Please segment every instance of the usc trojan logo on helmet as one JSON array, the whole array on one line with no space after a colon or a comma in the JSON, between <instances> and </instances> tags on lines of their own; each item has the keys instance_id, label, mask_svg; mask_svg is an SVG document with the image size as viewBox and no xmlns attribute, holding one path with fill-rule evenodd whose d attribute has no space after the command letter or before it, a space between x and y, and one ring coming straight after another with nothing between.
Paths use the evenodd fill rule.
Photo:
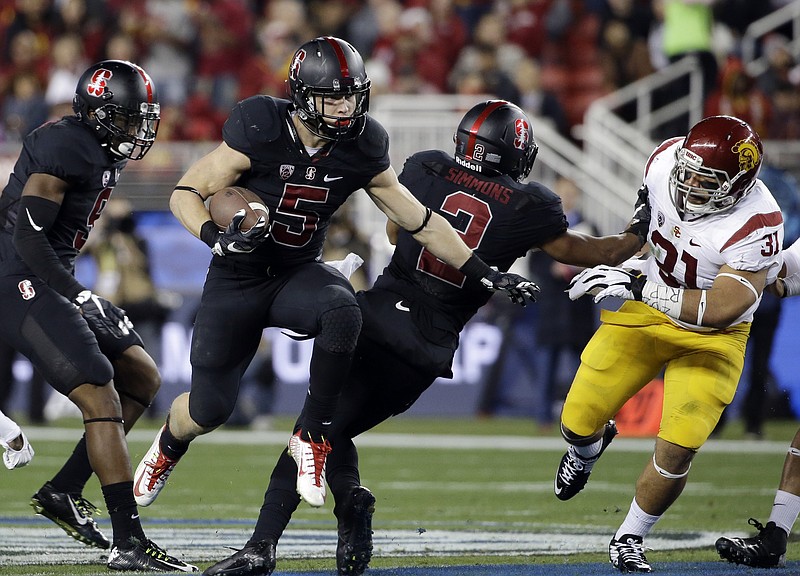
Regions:
<instances>
[{"instance_id":1,"label":"usc trojan logo on helmet","mask_svg":"<svg viewBox=\"0 0 800 576\"><path fill-rule=\"evenodd\" d=\"M306 56L306 51L300 48L295 55L291 64L289 74L289 78L292 80L296 80L299 72L301 63L305 60Z\"/></svg>"},{"instance_id":2,"label":"usc trojan logo on helmet","mask_svg":"<svg viewBox=\"0 0 800 576\"><path fill-rule=\"evenodd\" d=\"M519 118L515 120L515 136L513 144L516 149L525 150L529 141L529 131L528 122L523 119Z\"/></svg>"},{"instance_id":3,"label":"usc trojan logo on helmet","mask_svg":"<svg viewBox=\"0 0 800 576\"><path fill-rule=\"evenodd\" d=\"M740 171L748 171L753 169L759 162L759 151L756 145L748 140L741 140L732 147L731 151L739 156L738 162Z\"/></svg>"},{"instance_id":4,"label":"usc trojan logo on helmet","mask_svg":"<svg viewBox=\"0 0 800 576\"><path fill-rule=\"evenodd\" d=\"M92 76L90 82L87 86L87 93L92 96L97 97L102 97L108 86L108 80L110 80L113 74L109 69L99 68Z\"/></svg>"}]
</instances>

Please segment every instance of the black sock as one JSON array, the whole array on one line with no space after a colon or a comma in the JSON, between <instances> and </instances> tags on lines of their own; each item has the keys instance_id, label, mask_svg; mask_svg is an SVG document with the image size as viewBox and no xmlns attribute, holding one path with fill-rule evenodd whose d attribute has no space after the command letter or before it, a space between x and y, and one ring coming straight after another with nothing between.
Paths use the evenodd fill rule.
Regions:
<instances>
[{"instance_id":1,"label":"black sock","mask_svg":"<svg viewBox=\"0 0 800 576\"><path fill-rule=\"evenodd\" d=\"M113 545L123 549L132 548L130 538L134 537L144 542L146 537L142 528L136 503L133 494L133 482L129 481L102 486L102 491L113 529Z\"/></svg>"},{"instance_id":2,"label":"black sock","mask_svg":"<svg viewBox=\"0 0 800 576\"><path fill-rule=\"evenodd\" d=\"M170 432L169 425L169 417L168 415L166 425L161 435L160 444L160 449L164 455L173 460L179 460L189 449L190 442L179 440Z\"/></svg>"},{"instance_id":3,"label":"black sock","mask_svg":"<svg viewBox=\"0 0 800 576\"><path fill-rule=\"evenodd\" d=\"M288 525L292 515L301 502L296 490L296 464L284 449L273 471L270 482L253 534L248 542L249 544L264 540L271 540L276 543Z\"/></svg>"},{"instance_id":4,"label":"black sock","mask_svg":"<svg viewBox=\"0 0 800 576\"><path fill-rule=\"evenodd\" d=\"M93 472L89 459L86 444L85 434L83 435L77 444L71 455L50 482L54 489L59 492L65 492L75 496L80 496L88 480L91 476Z\"/></svg>"}]
</instances>

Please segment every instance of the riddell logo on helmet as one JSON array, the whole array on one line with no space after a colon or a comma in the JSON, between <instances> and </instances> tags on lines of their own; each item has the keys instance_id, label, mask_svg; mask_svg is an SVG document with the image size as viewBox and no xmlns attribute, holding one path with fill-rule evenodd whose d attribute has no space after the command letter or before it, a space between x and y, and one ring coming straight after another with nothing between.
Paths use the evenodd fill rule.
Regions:
<instances>
[{"instance_id":1,"label":"riddell logo on helmet","mask_svg":"<svg viewBox=\"0 0 800 576\"><path fill-rule=\"evenodd\" d=\"M90 82L87 87L87 93L94 97L99 97L103 95L108 85L107 83L114 74L108 69L100 68L93 74Z\"/></svg>"},{"instance_id":2,"label":"riddell logo on helmet","mask_svg":"<svg viewBox=\"0 0 800 576\"><path fill-rule=\"evenodd\" d=\"M479 165L468 161L457 156L456 155L455 159L457 163L467 168L477 172L482 172L482 167Z\"/></svg>"}]
</instances>

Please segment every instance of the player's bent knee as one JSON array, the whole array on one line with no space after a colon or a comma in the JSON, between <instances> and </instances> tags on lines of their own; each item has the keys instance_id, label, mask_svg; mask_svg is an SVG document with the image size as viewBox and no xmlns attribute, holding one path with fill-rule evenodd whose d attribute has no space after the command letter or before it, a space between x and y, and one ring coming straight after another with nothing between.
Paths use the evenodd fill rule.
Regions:
<instances>
[{"instance_id":1,"label":"player's bent knee","mask_svg":"<svg viewBox=\"0 0 800 576\"><path fill-rule=\"evenodd\" d=\"M323 313L319 319L320 329L316 339L316 344L325 350L334 353L352 353L355 349L362 324L362 318L360 309L354 299L352 304L331 309Z\"/></svg>"},{"instance_id":2,"label":"player's bent knee","mask_svg":"<svg viewBox=\"0 0 800 576\"><path fill-rule=\"evenodd\" d=\"M206 433L224 424L230 417L234 410L236 398L229 399L222 396L218 396L207 398L200 398L199 395L191 394L189 400L189 417L193 423L201 429L198 433Z\"/></svg>"}]
</instances>

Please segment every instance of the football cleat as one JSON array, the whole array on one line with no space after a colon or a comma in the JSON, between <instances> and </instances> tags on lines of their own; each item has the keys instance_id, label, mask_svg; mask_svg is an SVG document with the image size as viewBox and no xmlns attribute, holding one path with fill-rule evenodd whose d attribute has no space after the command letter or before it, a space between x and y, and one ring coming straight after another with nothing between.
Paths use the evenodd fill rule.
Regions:
<instances>
[{"instance_id":1,"label":"football cleat","mask_svg":"<svg viewBox=\"0 0 800 576\"><path fill-rule=\"evenodd\" d=\"M345 506L338 524L338 543L336 553L337 568L339 576L361 576L367 568L372 556L373 547L372 536L372 517L374 513L376 498L366 487L360 486L354 489L347 505Z\"/></svg>"},{"instance_id":2,"label":"football cleat","mask_svg":"<svg viewBox=\"0 0 800 576\"><path fill-rule=\"evenodd\" d=\"M717 540L715 544L716 549L721 558L737 564L742 564L753 567L767 568L776 567L784 567L788 536L785 530L776 526L775 522L769 521L765 527L754 518L750 518L748 523L756 528L759 532L756 536L748 538L730 538L722 537Z\"/></svg>"},{"instance_id":3,"label":"football cleat","mask_svg":"<svg viewBox=\"0 0 800 576\"><path fill-rule=\"evenodd\" d=\"M600 457L607 447L618 433L616 425L614 420L609 420L605 427L600 452L592 458L584 459L576 453L574 446L570 445L567 451L562 458L558 468L554 483L554 492L559 499L565 501L571 499L585 487L594 464Z\"/></svg>"},{"instance_id":4,"label":"football cleat","mask_svg":"<svg viewBox=\"0 0 800 576\"><path fill-rule=\"evenodd\" d=\"M297 475L296 490L301 497L312 506L319 507L325 503L326 493L325 481L326 461L327 456L331 451L330 443L326 440L320 442L306 441L301 438L302 429L291 437L288 444L288 449L297 466Z\"/></svg>"},{"instance_id":5,"label":"football cleat","mask_svg":"<svg viewBox=\"0 0 800 576\"><path fill-rule=\"evenodd\" d=\"M92 516L100 510L90 502L82 497L56 491L50 482L46 482L32 498L30 503L36 513L49 519L58 525L73 538L87 545L103 549L108 549L110 545L108 538L99 530Z\"/></svg>"},{"instance_id":6,"label":"football cleat","mask_svg":"<svg viewBox=\"0 0 800 576\"><path fill-rule=\"evenodd\" d=\"M609 544L609 559L614 568L624 573L651 573L652 569L645 556L645 549L642 537L635 535L622 535L619 541L613 537Z\"/></svg>"},{"instance_id":7,"label":"football cleat","mask_svg":"<svg viewBox=\"0 0 800 576\"><path fill-rule=\"evenodd\" d=\"M197 566L185 563L170 555L150 540L142 541L132 537L129 541L132 546L124 549L114 546L109 554L107 566L110 570L125 571L178 572L198 572Z\"/></svg>"},{"instance_id":8,"label":"football cleat","mask_svg":"<svg viewBox=\"0 0 800 576\"><path fill-rule=\"evenodd\" d=\"M202 576L270 576L276 567L276 543L270 540L264 540L246 544L244 548L236 552L231 556L215 564L204 571Z\"/></svg>"},{"instance_id":9,"label":"football cleat","mask_svg":"<svg viewBox=\"0 0 800 576\"><path fill-rule=\"evenodd\" d=\"M147 452L138 465L134 475L134 495L137 505L144 507L149 506L157 497L165 485L169 476L173 471L179 460L170 458L163 454L160 448L160 440L166 424L161 429Z\"/></svg>"}]
</instances>

